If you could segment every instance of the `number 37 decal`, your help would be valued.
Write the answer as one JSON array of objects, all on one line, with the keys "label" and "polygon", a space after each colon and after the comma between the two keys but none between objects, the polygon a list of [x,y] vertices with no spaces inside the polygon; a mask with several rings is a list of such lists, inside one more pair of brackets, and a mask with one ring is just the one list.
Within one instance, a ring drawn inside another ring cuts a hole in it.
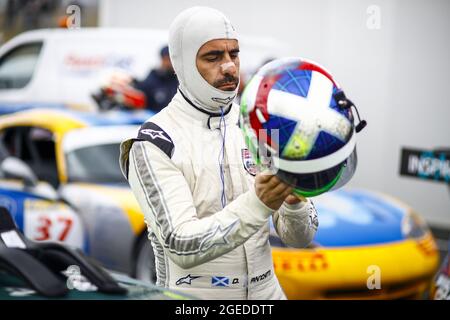
[{"label": "number 37 decal", "polygon": [[26,200],[24,207],[24,227],[25,235],[31,239],[37,241],[52,241],[63,242],[70,245],[82,248],[83,244],[83,232],[81,220],[74,210],[62,203],[53,203],[41,200]]},{"label": "number 37 decal", "polygon": [[[60,229],[60,226],[54,226],[54,223],[51,217],[47,215],[42,215],[37,219],[39,220],[36,231],[39,233],[33,240],[41,241],[46,240],[52,240],[50,235],[51,229]],[[61,231],[56,236],[57,240],[63,242],[67,237],[67,235],[72,227],[73,221],[71,217],[65,217],[59,216],[61,217],[57,217],[57,223],[63,226]]]}]

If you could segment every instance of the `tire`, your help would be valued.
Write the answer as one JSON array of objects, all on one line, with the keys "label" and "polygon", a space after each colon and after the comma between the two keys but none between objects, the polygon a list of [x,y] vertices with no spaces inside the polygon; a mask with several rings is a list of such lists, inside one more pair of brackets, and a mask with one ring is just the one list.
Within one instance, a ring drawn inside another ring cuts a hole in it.
[{"label": "tire", "polygon": [[147,238],[146,233],[140,237],[139,241],[136,248],[135,263],[135,269],[134,275],[136,279],[156,284],[156,272],[155,259],[153,249],[150,240]]}]

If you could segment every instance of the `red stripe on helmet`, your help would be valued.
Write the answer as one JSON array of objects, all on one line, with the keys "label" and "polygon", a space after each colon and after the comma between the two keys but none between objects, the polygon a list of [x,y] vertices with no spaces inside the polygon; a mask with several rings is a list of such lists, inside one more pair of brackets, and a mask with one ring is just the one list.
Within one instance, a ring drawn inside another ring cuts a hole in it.
[{"label": "red stripe on helmet", "polygon": [[329,80],[333,82],[334,86],[339,88],[338,84],[334,81],[333,77],[325,70],[317,65],[313,64],[314,63],[306,62],[305,61],[301,63],[299,67],[300,70],[309,70],[319,72],[326,76]]},{"label": "red stripe on helmet", "polygon": [[[270,116],[267,110],[267,102],[269,93],[273,86],[280,77],[280,75],[271,76],[265,77],[260,82],[256,97],[254,108],[249,114],[250,122],[251,126],[255,131],[257,138],[260,139],[260,129],[263,129],[262,123],[259,120],[256,114],[256,110],[259,109],[267,122]],[[262,136],[267,143],[272,147],[272,142],[265,132],[261,132]]]}]

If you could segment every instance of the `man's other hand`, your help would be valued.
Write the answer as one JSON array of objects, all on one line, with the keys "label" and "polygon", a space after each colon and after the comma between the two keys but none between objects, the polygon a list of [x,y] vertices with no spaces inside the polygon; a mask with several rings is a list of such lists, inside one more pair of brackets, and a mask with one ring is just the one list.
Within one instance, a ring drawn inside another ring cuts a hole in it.
[{"label": "man's other hand", "polygon": [[293,188],[287,184],[281,181],[277,176],[265,172],[261,173],[258,173],[255,178],[255,188],[256,194],[261,201],[268,207],[274,210],[278,210],[282,204],[286,200],[290,204],[294,204],[300,201],[295,195],[291,195]]},{"label": "man's other hand", "polygon": [[287,204],[294,205],[301,202],[305,202],[307,201],[306,198],[300,195],[291,194],[286,197],[285,201]]}]

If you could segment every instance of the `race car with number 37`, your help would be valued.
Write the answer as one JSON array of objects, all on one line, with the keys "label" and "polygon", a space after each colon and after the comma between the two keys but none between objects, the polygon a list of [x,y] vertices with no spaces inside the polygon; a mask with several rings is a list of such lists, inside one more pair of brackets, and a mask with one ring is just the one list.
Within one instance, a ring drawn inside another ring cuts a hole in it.
[{"label": "race car with number 37", "polygon": [[32,109],[6,115],[0,118],[0,157],[2,161],[0,171],[0,206],[6,207],[12,214],[19,227],[29,239],[41,241],[58,241],[80,248],[108,268],[136,276],[136,260],[146,241],[145,234],[145,225],[137,203],[119,169],[118,161],[119,153],[119,143],[126,137],[135,136],[140,124],[151,116],[151,112],[131,113],[117,111],[101,114],[51,109]]}]

